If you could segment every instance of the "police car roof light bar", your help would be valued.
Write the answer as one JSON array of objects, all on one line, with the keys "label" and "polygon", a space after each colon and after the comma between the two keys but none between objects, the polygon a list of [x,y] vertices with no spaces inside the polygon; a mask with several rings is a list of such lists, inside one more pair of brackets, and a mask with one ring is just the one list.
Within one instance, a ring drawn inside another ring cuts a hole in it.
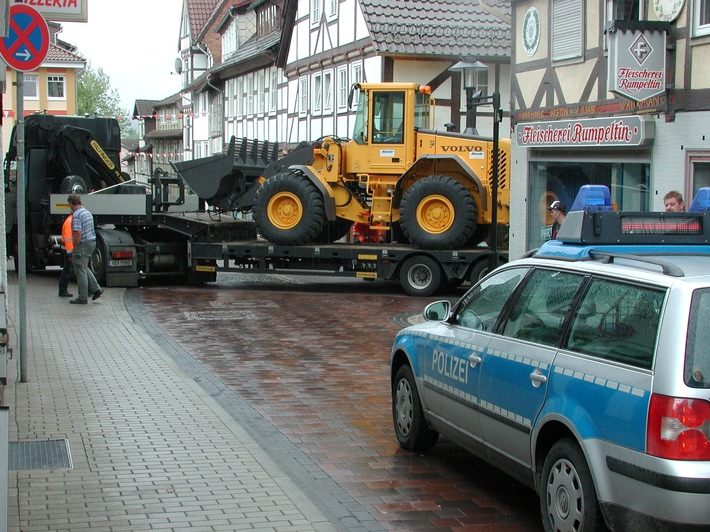
[{"label": "police car roof light bar", "polygon": [[583,185],[580,189],[576,197],[572,206],[568,211],[613,211],[610,196],[610,192],[608,187],[603,185]]},{"label": "police car roof light bar", "polygon": [[689,212],[706,212],[710,211],[710,187],[705,187],[698,190],[692,202],[690,207]]}]

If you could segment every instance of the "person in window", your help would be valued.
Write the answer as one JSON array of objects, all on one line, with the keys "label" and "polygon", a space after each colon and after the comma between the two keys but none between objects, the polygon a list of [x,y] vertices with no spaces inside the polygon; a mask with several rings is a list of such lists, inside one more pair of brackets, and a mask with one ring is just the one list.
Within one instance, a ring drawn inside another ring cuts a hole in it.
[{"label": "person in window", "polygon": [[561,226],[565,219],[567,210],[563,202],[559,200],[554,200],[547,209],[554,220],[552,228],[551,237],[552,239],[556,239],[559,230]]},{"label": "person in window", "polygon": [[686,211],[684,202],[681,193],[677,191],[669,191],[664,197],[664,208],[665,212],[684,212]]}]

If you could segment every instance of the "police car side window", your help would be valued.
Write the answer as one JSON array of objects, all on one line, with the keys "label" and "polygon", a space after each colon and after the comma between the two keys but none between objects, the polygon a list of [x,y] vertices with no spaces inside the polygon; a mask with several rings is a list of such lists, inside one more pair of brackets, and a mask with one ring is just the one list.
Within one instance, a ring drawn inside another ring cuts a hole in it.
[{"label": "police car side window", "polygon": [[583,275],[546,269],[537,269],[528,278],[517,299],[510,310],[502,331],[504,335],[513,338],[531,341],[550,346],[555,346],[560,339],[566,316],[571,309],[576,294],[585,277]]},{"label": "police car side window", "polygon": [[472,329],[492,331],[506,303],[517,286],[530,268],[521,267],[508,269],[495,273],[480,283],[472,289],[463,297],[454,313],[453,323]]},{"label": "police car side window", "polygon": [[708,347],[710,343],[710,289],[699,289],[694,292],[692,299],[685,358],[684,377],[686,385],[696,388],[710,388],[710,351]]},{"label": "police car side window", "polygon": [[647,369],[651,369],[665,291],[632,284],[598,278],[594,278],[578,305],[571,323],[567,348],[582,353]]}]

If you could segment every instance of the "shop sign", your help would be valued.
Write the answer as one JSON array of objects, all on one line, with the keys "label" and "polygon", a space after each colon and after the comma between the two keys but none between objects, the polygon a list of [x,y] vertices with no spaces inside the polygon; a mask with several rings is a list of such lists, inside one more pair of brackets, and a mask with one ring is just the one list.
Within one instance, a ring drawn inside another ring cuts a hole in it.
[{"label": "shop sign", "polygon": [[646,117],[636,116],[602,118],[525,123],[516,124],[516,139],[519,146],[524,147],[612,147],[616,146],[629,147],[641,145],[653,139],[653,122]]},{"label": "shop sign", "polygon": [[607,74],[609,91],[625,98],[638,102],[654,97],[665,92],[666,88],[666,32],[653,30],[640,31],[617,29],[608,34],[609,43],[608,69]]},{"label": "shop sign", "polygon": [[87,22],[88,18],[87,9],[87,4],[88,0],[12,0],[12,4],[24,4],[34,8],[38,12],[48,21]]}]

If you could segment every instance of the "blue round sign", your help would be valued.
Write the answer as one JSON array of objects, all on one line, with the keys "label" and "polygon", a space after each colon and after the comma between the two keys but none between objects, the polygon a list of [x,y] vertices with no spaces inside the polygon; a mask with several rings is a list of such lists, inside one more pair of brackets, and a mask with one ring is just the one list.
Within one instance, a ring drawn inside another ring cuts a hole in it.
[{"label": "blue round sign", "polygon": [[42,15],[33,8],[24,4],[14,4],[9,7],[8,37],[0,39],[0,53],[8,65],[15,70],[26,72],[36,70],[45,60],[49,47],[50,42],[48,26]]}]

